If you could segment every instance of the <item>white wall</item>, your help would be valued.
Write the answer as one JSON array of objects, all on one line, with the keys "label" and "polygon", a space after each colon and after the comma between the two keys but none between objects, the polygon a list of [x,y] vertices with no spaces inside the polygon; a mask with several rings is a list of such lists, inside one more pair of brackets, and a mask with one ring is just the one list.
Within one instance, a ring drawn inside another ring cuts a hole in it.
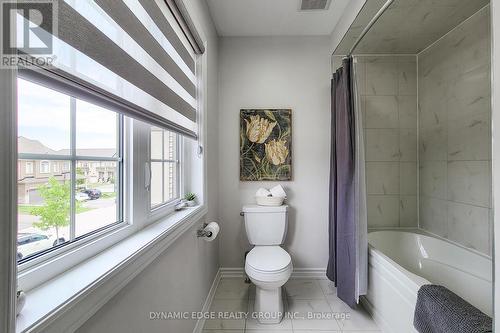
[{"label": "white wall", "polygon": [[[82,333],[106,332],[111,333],[162,332],[192,332],[196,324],[196,320],[169,320],[149,321],[149,311],[197,311],[201,310],[218,269],[218,242],[206,243],[196,238],[196,230],[203,221],[200,221],[173,244],[156,260],[135,278],[81,327],[77,332]],[[186,5],[197,27],[207,40],[208,82],[208,93],[207,97],[208,108],[205,120],[209,129],[215,129],[218,123],[217,110],[217,61],[218,39],[204,0],[188,0]],[[216,131],[208,131],[205,146],[205,152],[207,160],[207,193],[208,213],[205,220],[215,220],[217,216],[218,178],[217,142],[218,138]]]},{"label": "white wall", "polygon": [[333,53],[350,27],[353,22],[358,14],[365,4],[366,0],[350,0],[346,7],[345,7],[341,18],[336,25],[330,36],[330,53]]},{"label": "white wall", "polygon": [[156,333],[172,332],[187,333],[192,332],[196,323],[194,320],[149,320],[149,311],[175,311],[189,312],[201,310],[217,269],[216,253],[217,247],[197,239],[195,235],[197,224],[173,244],[156,260],[135,278],[115,296],[81,327],[76,332],[81,333],[95,333],[100,332],[115,333],[135,333],[139,332]]},{"label": "white wall", "polygon": [[222,229],[220,242],[220,262],[222,267],[244,267],[244,252],[250,248],[245,233],[243,220],[239,215],[242,205],[254,202],[254,194],[258,187],[276,185],[271,182],[239,182],[239,112],[241,108],[292,108],[292,164],[293,181],[282,183],[287,191],[291,208],[289,229],[285,247],[291,254],[295,268],[325,268],[327,263],[328,241],[328,199],[330,128],[330,72],[329,37],[235,37],[221,39],[219,54],[219,182],[219,212]]}]

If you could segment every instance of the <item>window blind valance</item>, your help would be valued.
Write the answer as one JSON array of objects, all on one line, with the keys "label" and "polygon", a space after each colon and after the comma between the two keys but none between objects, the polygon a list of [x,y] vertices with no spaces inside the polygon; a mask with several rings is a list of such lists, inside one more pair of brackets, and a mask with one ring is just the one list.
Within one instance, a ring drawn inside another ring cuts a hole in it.
[{"label": "window blind valance", "polygon": [[[54,62],[41,70],[59,78],[64,78],[100,94],[126,107],[120,109],[124,114],[185,135],[196,138],[197,134],[197,95],[196,54],[203,51],[194,48],[178,20],[165,0],[56,0],[57,10],[57,34],[52,35]],[[40,68],[37,74],[32,77],[40,76]],[[34,58],[40,55],[27,55]]]},{"label": "window blind valance", "polygon": [[205,47],[201,38],[198,33],[182,0],[165,0],[171,11],[176,18],[176,19],[187,38],[196,53],[201,54],[205,53]]}]

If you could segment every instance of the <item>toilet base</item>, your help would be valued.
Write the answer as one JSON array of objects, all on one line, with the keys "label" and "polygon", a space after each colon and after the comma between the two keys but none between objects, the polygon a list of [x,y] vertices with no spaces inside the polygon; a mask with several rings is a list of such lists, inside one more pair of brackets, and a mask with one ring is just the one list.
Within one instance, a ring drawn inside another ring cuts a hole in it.
[{"label": "toilet base", "polygon": [[256,285],[256,295],[254,309],[254,315],[259,322],[263,324],[275,324],[280,323],[283,317],[284,313],[284,308],[282,296],[282,287],[275,288],[271,289],[264,289]]}]

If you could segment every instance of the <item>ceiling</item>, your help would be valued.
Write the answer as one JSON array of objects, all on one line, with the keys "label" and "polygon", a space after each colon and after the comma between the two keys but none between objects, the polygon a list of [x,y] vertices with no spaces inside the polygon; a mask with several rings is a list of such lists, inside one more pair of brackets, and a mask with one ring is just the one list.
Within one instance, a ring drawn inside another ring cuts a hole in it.
[{"label": "ceiling", "polygon": [[[487,0],[395,0],[365,36],[355,50],[354,54],[417,54],[489,3]],[[356,40],[363,29],[385,2],[385,0],[367,0],[367,1],[334,53],[340,55],[345,55]]]},{"label": "ceiling", "polygon": [[300,4],[300,0],[207,0],[211,15],[216,27],[217,31],[220,36],[288,36],[329,35],[333,30],[349,0],[331,0],[330,7],[326,10],[314,11],[299,11]]}]

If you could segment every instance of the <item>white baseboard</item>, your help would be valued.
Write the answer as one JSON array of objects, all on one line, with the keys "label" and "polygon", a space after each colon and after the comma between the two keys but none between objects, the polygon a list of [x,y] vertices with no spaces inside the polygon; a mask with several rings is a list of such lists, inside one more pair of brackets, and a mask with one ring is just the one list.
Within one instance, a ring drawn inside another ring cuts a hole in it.
[{"label": "white baseboard", "polygon": [[244,269],[245,268],[239,267],[221,267],[220,270],[221,274],[221,278],[242,278],[246,276]]},{"label": "white baseboard", "polygon": [[326,269],[322,268],[295,268],[292,273],[291,279],[299,279],[303,278],[307,279],[326,279]]},{"label": "white baseboard", "polygon": [[[322,268],[294,268],[293,273],[292,271],[291,279],[299,279],[303,278],[318,279],[326,279],[326,269]],[[221,278],[241,278],[245,276],[244,268],[240,267],[223,267],[219,269],[221,273]]]},{"label": "white baseboard", "polygon": [[[222,276],[221,274],[221,270],[220,268],[217,272],[210,289],[205,301],[205,302],[201,311],[204,313],[210,311],[211,306],[218,286]],[[204,327],[206,319],[202,318],[198,319],[194,329],[192,333],[201,333]]]}]

